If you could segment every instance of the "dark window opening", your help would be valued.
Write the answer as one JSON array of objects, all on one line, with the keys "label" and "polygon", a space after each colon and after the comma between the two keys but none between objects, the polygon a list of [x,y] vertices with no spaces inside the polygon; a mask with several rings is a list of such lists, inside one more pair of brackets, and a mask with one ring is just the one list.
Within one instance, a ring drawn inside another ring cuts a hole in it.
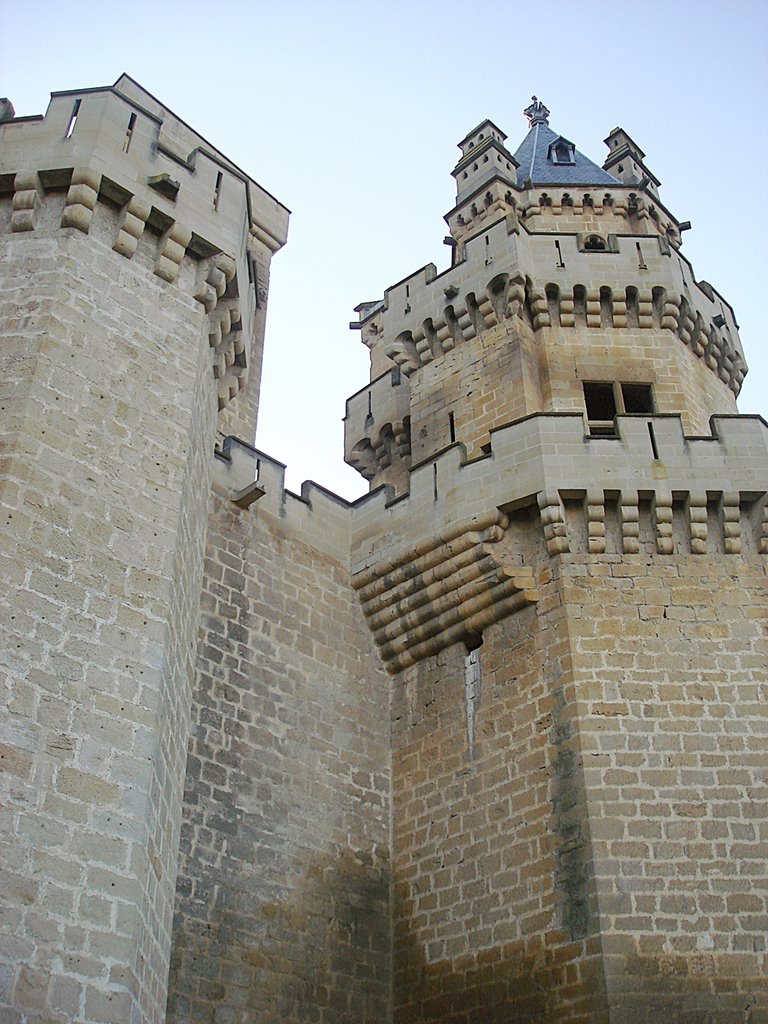
[{"label": "dark window opening", "polygon": [[584,242],[584,249],[587,251],[606,251],[607,247],[605,239],[598,235],[589,235]]},{"label": "dark window opening", "polygon": [[589,383],[585,382],[583,386],[588,422],[612,422],[617,412],[613,383]]},{"label": "dark window opening", "polygon": [[629,413],[652,414],[654,411],[653,403],[652,386],[648,384],[621,383],[621,390],[623,402],[624,412]]},{"label": "dark window opening", "polygon": [[651,384],[602,382],[583,382],[583,389],[590,436],[617,436],[614,419],[617,414],[654,414],[653,389]]},{"label": "dark window opening", "polygon": [[553,145],[551,151],[551,158],[555,164],[575,164],[575,158],[574,147],[566,141],[562,140]]},{"label": "dark window opening", "polygon": [[127,153],[129,149],[136,122],[136,114],[131,112],[126,132],[123,148],[123,152]]},{"label": "dark window opening", "polygon": [[482,632],[470,632],[465,635],[464,641],[468,655],[480,648],[483,644],[483,636]]}]

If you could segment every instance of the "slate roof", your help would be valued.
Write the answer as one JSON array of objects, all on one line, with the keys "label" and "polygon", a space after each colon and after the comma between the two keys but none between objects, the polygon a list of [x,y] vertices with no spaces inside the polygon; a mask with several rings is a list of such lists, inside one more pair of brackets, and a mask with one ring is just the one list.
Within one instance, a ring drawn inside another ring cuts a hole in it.
[{"label": "slate roof", "polygon": [[561,137],[546,124],[540,122],[534,124],[514,155],[520,166],[517,171],[517,184],[522,187],[526,179],[530,178],[534,185],[594,186],[599,185],[614,186],[622,182],[598,166],[576,149],[575,154],[575,164],[557,164],[548,158],[549,146]]}]

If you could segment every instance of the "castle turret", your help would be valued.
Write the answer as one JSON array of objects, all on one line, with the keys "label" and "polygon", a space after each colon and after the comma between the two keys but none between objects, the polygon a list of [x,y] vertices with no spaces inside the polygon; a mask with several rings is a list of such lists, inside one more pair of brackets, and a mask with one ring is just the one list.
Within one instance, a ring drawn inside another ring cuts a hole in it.
[{"label": "castle turret", "polygon": [[112,87],[53,94],[46,116],[14,117],[8,104],[0,126],[0,230],[3,236],[0,326],[3,527],[2,604],[6,680],[2,755],[14,844],[3,877],[3,897],[15,938],[1,943],[3,1004],[15,1007],[14,1021],[161,1022],[164,1014],[199,598],[216,430],[236,423],[253,436],[269,260],[286,238],[287,210],[126,75]]},{"label": "castle turret", "polygon": [[[663,205],[647,179],[622,181],[584,156],[570,139],[550,127],[548,109],[536,98],[526,111],[531,128],[513,156],[503,147],[505,135],[489,121],[483,122],[459,144],[463,154],[454,172],[460,184],[459,203],[446,217],[455,242],[453,266],[441,273],[431,264],[387,290],[382,302],[361,307],[360,332],[371,353],[371,386],[351,399],[347,411],[346,460],[360,467],[373,486],[383,482],[406,488],[407,469],[452,443],[463,442],[471,456],[483,452],[495,427],[531,413],[585,411],[590,432],[611,433],[615,413],[646,412],[681,414],[687,432],[704,433],[712,413],[731,413],[746,370],[733,313],[726,301],[706,282],[699,282],[680,251],[680,223]],[[621,152],[628,146],[626,133],[612,133]],[[379,440],[390,435],[400,438],[396,445]],[[405,381],[391,377],[393,364]]]},{"label": "castle turret", "polygon": [[657,199],[660,182],[644,164],[645,154],[629,135],[622,128],[615,128],[604,141],[609,149],[609,155],[603,164],[604,170],[609,171],[625,184],[649,190]]},{"label": "castle turret", "polygon": [[[767,1014],[763,951],[768,889],[761,843],[765,825],[764,756],[766,663],[761,636],[768,609],[768,429],[762,419],[736,416],[736,399],[746,370],[732,309],[712,286],[698,279],[680,250],[680,222],[662,203],[642,154],[623,131],[609,135],[611,155],[602,169],[550,125],[547,108],[535,98],[526,111],[531,128],[503,174],[489,179],[505,193],[484,207],[473,198],[486,186],[466,148],[494,127],[487,121],[463,141],[460,168],[471,162],[474,191],[447,217],[456,243],[453,266],[418,270],[360,309],[360,333],[371,354],[371,383],[347,402],[345,458],[370,480],[372,492],[353,514],[351,577],[382,659],[392,676],[394,943],[394,1018],[419,1024],[490,1019],[554,1023],[761,1019]],[[501,156],[502,133],[486,149]]]}]

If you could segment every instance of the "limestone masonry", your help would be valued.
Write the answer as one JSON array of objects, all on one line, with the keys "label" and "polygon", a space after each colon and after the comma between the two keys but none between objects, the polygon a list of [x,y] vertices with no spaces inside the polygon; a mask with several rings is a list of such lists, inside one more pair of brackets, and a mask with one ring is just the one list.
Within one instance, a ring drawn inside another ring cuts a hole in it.
[{"label": "limestone masonry", "polygon": [[125,74],[113,87],[53,94],[46,116],[18,117],[0,100],[2,635],[0,934],[1,1024],[652,1024],[767,1024],[768,890],[767,423],[735,409],[746,367],[732,308],[681,254],[682,225],[665,206],[644,154],[623,129],[611,131],[602,168],[549,126],[549,111],[534,96],[526,138],[513,152],[499,127],[485,120],[459,143],[456,205],[447,215],[452,266],[422,268],[358,308],[360,337],[371,353],[371,382],[346,402],[345,457],[371,484],[371,494],[351,504],[314,484],[287,492],[281,464],[253,448],[271,257],[286,241],[288,210]]}]

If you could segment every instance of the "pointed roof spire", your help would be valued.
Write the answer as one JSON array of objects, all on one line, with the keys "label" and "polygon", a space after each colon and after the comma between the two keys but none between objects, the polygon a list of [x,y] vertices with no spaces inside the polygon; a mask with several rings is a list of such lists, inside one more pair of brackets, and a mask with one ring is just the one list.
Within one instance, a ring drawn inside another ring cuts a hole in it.
[{"label": "pointed roof spire", "polygon": [[532,99],[533,103],[524,110],[525,115],[529,120],[531,127],[538,124],[549,125],[548,119],[550,112],[542,102],[533,94]]},{"label": "pointed roof spire", "polygon": [[560,185],[567,186],[582,185],[595,186],[620,184],[619,179],[606,170],[600,168],[580,152],[569,139],[556,133],[549,125],[549,109],[534,95],[533,102],[523,111],[529,122],[528,134],[513,155],[518,165],[517,184],[523,189],[529,180],[533,185]]}]

